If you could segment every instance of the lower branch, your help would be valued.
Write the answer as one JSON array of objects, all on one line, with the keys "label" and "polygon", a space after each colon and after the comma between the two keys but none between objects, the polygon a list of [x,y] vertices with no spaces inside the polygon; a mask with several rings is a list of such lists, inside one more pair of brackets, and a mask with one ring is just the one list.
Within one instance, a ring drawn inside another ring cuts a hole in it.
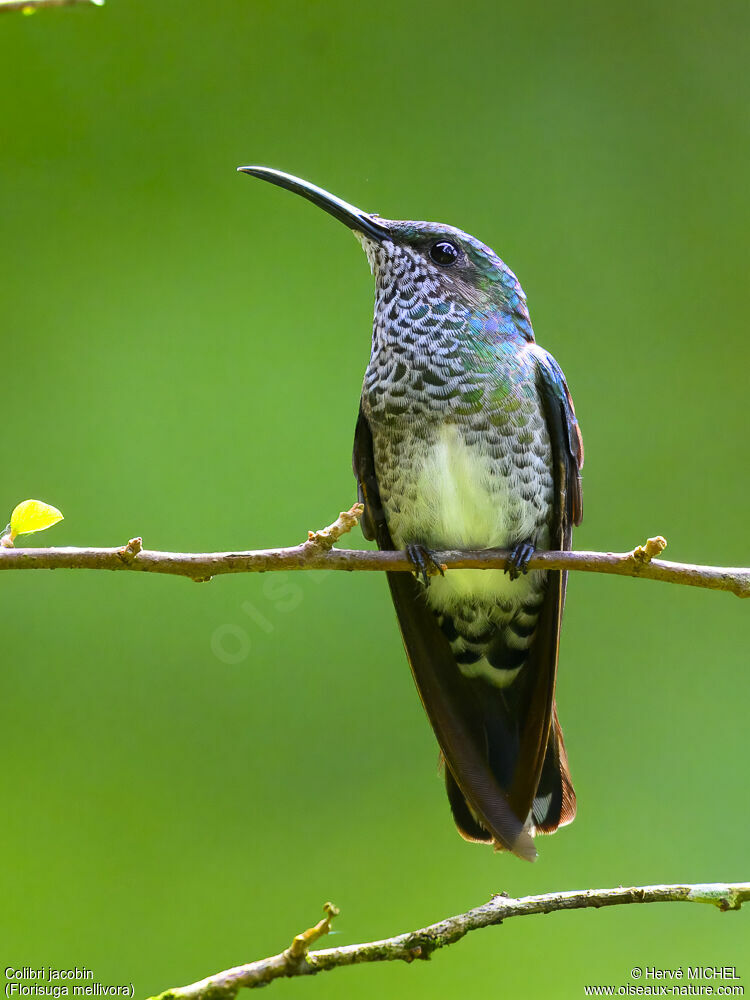
[{"label": "lower branch", "polygon": [[106,0],[0,0],[0,13],[15,11],[21,11],[25,13],[32,13],[39,9],[45,8],[84,5],[103,6]]},{"label": "lower branch", "polygon": [[[309,533],[306,541],[296,546],[263,550],[202,553],[182,553],[143,549],[141,538],[132,538],[127,545],[114,548],[24,548],[2,547],[10,543],[7,535],[0,539],[0,570],[47,569],[84,569],[154,573],[181,576],[200,582],[225,574],[276,571],[325,570],[409,572],[415,568],[403,551],[339,550],[332,545],[355,525],[362,514],[362,504],[356,504],[327,528]],[[534,553],[528,564],[529,569],[583,571],[642,578],[734,593],[741,597],[750,597],[750,569],[675,563],[655,558],[666,546],[666,540],[658,536],[628,552],[555,551]],[[489,549],[478,551],[447,550],[433,553],[434,559],[444,569],[507,569],[510,554],[507,550]]]},{"label": "lower branch", "polygon": [[667,885],[561,892],[517,898],[498,895],[483,905],[418,930],[373,942],[309,952],[308,945],[329,930],[331,919],[339,912],[330,904],[326,904],[326,917],[313,928],[295,937],[290,947],[280,954],[221,972],[188,986],[170,989],[151,1000],[231,1000],[242,987],[253,988],[265,985],[276,979],[315,974],[342,966],[383,961],[429,959],[435,950],[455,943],[471,931],[499,924],[512,917],[567,910],[637,903],[678,902],[699,902],[712,904],[722,911],[739,910],[742,903],[750,901],[750,882],[684,885]]}]

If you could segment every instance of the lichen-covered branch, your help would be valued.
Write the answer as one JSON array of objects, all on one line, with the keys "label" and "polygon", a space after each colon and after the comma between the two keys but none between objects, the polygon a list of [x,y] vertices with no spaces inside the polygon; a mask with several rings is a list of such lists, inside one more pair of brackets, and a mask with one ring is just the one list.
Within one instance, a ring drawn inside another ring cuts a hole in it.
[{"label": "lichen-covered branch", "polygon": [[[81,569],[142,572],[182,576],[202,583],[222,574],[277,571],[324,570],[408,572],[414,568],[404,552],[337,549],[333,544],[356,525],[362,513],[362,504],[356,504],[328,527],[308,534],[308,539],[302,544],[285,548],[207,553],[184,553],[144,549],[140,538],[133,538],[126,545],[114,548],[0,548],[0,570],[63,569]],[[669,562],[655,557],[665,548],[666,542],[660,535],[630,551],[621,553],[588,551],[535,553],[529,563],[529,569],[561,569],[635,577],[730,592],[742,597],[750,597],[750,568],[730,568]],[[489,549],[478,551],[447,550],[434,553],[435,561],[445,569],[506,569],[510,553],[505,550]],[[8,544],[6,535],[1,542]]]},{"label": "lichen-covered branch", "polygon": [[457,942],[471,931],[499,924],[512,917],[574,909],[593,908],[634,903],[687,902],[709,903],[724,911],[740,909],[742,903],[750,901],[750,882],[684,885],[666,885],[559,892],[516,898],[496,895],[486,904],[420,929],[377,941],[308,952],[309,945],[329,930],[331,919],[339,912],[329,903],[325,906],[326,917],[313,928],[294,938],[291,946],[280,954],[226,970],[187,986],[168,990],[151,1000],[231,1000],[241,988],[253,988],[266,985],[275,979],[314,974],[343,966],[365,963],[401,960],[408,962],[429,959],[435,950]]},{"label": "lichen-covered branch", "polygon": [[32,13],[39,9],[55,7],[74,6],[103,6],[106,0],[0,0],[0,13],[15,11],[20,11],[26,13]]}]

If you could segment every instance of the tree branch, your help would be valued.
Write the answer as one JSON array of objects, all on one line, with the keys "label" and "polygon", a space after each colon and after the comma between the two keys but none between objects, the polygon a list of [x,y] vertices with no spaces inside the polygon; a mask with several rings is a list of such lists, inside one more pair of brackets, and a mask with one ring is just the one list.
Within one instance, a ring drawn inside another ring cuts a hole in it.
[{"label": "tree branch", "polygon": [[740,909],[742,903],[750,901],[750,882],[685,885],[667,885],[560,892],[518,898],[496,895],[486,904],[420,929],[378,941],[310,952],[308,946],[329,930],[331,921],[338,911],[331,903],[325,904],[326,917],[313,928],[296,936],[290,947],[280,954],[226,970],[187,986],[168,990],[150,1000],[231,1000],[242,987],[253,988],[265,985],[275,979],[314,974],[343,966],[383,961],[429,959],[435,950],[457,942],[471,931],[498,924],[512,917],[567,910],[637,903],[676,902],[700,902],[712,904],[723,911]]},{"label": "tree branch", "polygon": [[[0,548],[0,569],[92,569],[116,571],[125,570],[183,576],[202,583],[219,574],[320,569],[371,571],[411,572],[415,568],[404,552],[334,549],[333,543],[356,524],[362,513],[362,505],[356,504],[328,527],[316,532],[308,532],[308,540],[298,546],[248,551],[201,553],[182,553],[142,549],[142,539],[136,537],[120,548]],[[652,558],[666,546],[666,540],[658,536],[629,552],[536,552],[528,564],[528,569],[561,569],[639,577],[730,592],[742,597],[750,597],[750,569],[681,564]],[[489,549],[477,551],[451,550],[434,552],[434,559],[445,569],[506,569],[510,555],[507,550]]]},{"label": "tree branch", "polygon": [[[182,576],[201,583],[222,574],[276,571],[328,570],[410,572],[414,568],[404,552],[336,549],[333,544],[356,525],[362,514],[362,504],[356,504],[328,527],[317,532],[309,532],[307,541],[293,547],[259,550],[204,553],[182,553],[143,549],[140,537],[132,539],[124,546],[113,548],[4,548],[8,543],[6,535],[0,542],[0,570],[61,569],[83,569],[142,572]],[[659,535],[631,551],[622,553],[582,551],[570,552],[536,552],[529,561],[529,569],[560,569],[636,577],[716,590],[729,591],[740,597],[750,597],[750,569],[674,563],[655,558],[666,546],[666,540]],[[507,550],[489,549],[478,551],[449,550],[434,553],[435,561],[445,569],[507,569],[510,554]]]},{"label": "tree branch", "polygon": [[39,9],[54,7],[72,6],[76,5],[103,6],[106,0],[0,0],[0,13],[15,11],[21,11],[25,13],[32,13]]}]

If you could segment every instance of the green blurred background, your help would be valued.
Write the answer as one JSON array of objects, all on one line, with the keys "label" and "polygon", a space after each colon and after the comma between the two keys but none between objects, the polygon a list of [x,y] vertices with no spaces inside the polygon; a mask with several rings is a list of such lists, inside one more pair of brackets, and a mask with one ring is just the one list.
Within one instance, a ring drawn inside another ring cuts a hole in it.
[{"label": "green blurred background", "polygon": [[[623,549],[663,532],[674,560],[750,565],[747,305],[750,9],[746,3],[422,3],[110,1],[105,8],[71,8],[0,19],[3,372],[3,513],[28,496],[59,505],[67,520],[30,544],[115,545],[139,533],[148,547],[199,550],[294,544],[355,499],[349,451],[370,334],[372,283],[362,252],[341,225],[293,196],[234,173],[238,164],[257,161],[298,173],[383,216],[447,220],[488,241],[518,274],[527,293],[538,340],[560,360],[571,386],[586,440],[585,522],[574,539],[578,548]],[[459,840],[437,774],[437,749],[410,679],[384,581],[379,575],[237,576],[198,586],[180,579],[62,572],[2,575],[0,965],[88,965],[101,983],[132,982],[141,996],[280,949],[332,899],[343,909],[332,945],[400,932],[483,902],[492,894],[658,882],[749,879],[747,765],[749,607],[730,595],[574,573],[563,637],[558,699],[581,808],[574,826],[542,842],[534,867]],[[580,912],[517,922],[473,936],[424,965],[369,967],[272,987],[281,997],[445,997],[489,991],[528,997],[582,997],[584,984],[627,982],[632,965],[734,964],[750,980],[749,915],[677,906]]]}]

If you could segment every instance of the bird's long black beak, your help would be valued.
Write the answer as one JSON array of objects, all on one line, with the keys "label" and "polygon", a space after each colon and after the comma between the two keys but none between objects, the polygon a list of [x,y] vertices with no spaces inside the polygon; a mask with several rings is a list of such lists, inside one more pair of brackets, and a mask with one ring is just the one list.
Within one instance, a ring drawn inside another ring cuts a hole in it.
[{"label": "bird's long black beak", "polygon": [[388,236],[388,230],[377,218],[363,211],[309,182],[295,176],[265,166],[240,166],[237,171],[265,180],[302,196],[327,212],[353,230],[364,234],[370,239],[379,242]]}]

